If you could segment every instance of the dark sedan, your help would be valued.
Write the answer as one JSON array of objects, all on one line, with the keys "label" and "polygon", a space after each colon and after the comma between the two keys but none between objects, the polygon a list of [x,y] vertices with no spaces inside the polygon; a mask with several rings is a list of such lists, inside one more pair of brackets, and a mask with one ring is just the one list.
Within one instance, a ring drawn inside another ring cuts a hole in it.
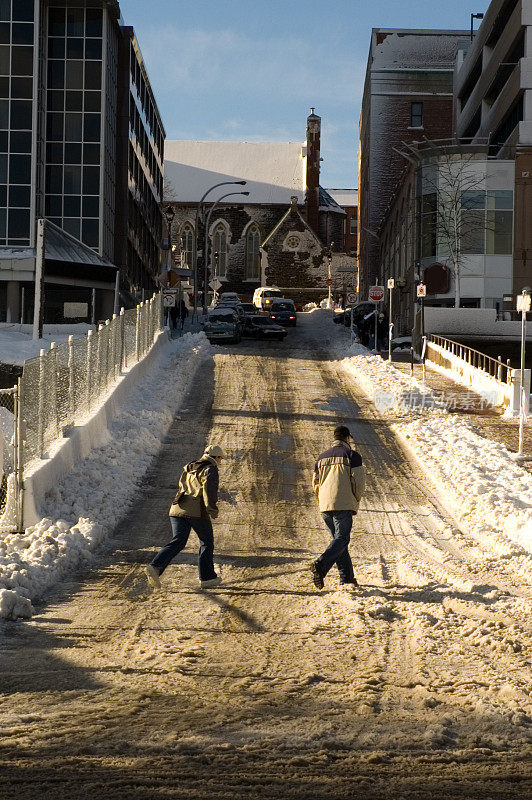
[{"label": "dark sedan", "polygon": [[246,317],[243,333],[244,336],[250,336],[255,338],[274,339],[283,340],[287,334],[286,329],[279,325],[273,320],[266,316],[255,315],[255,316]]}]

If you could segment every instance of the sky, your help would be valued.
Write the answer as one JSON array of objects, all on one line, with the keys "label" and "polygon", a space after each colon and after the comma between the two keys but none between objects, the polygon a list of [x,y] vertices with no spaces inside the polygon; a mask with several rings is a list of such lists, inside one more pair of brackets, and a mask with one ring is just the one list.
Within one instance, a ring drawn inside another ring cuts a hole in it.
[{"label": "sky", "polygon": [[417,0],[119,0],[125,23],[134,26],[169,139],[260,141],[305,141],[306,118],[312,106],[322,118],[322,161],[321,185],[331,189],[357,186],[356,157],[358,142],[358,119],[372,27],[470,29],[470,14],[486,12],[488,1],[478,0],[464,7],[463,0],[447,0],[439,4]]}]

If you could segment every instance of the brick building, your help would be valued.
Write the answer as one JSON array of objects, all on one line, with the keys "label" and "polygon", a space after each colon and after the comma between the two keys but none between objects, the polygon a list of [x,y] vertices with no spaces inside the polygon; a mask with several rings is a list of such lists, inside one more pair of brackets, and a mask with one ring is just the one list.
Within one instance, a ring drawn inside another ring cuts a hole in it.
[{"label": "brick building", "polygon": [[406,142],[426,139],[445,139],[453,134],[453,73],[457,48],[461,40],[469,39],[469,31],[373,29],[365,81],[360,120],[358,214],[358,245],[360,288],[363,295],[378,276],[382,280],[382,270],[378,232],[383,220],[383,216],[405,165],[404,157],[396,151]]},{"label": "brick building", "polygon": [[[327,292],[328,254],[332,241],[336,250],[340,250],[345,212],[319,185],[321,119],[312,112],[307,119],[307,137],[305,142],[222,142],[166,141],[165,200],[175,211],[170,238],[176,248],[175,256],[189,266],[194,265],[196,240],[198,244],[198,294],[202,291],[205,268],[203,261],[205,233],[208,237],[208,280],[216,276],[223,285],[222,291],[236,291],[245,299],[250,299],[258,285],[269,285],[306,289],[317,294]],[[216,184],[223,184],[210,193],[204,204],[204,219],[200,216],[196,231],[198,206],[205,193]],[[233,192],[237,193],[216,203],[217,199]],[[243,190],[250,193],[245,199],[239,195]],[[246,186],[233,185],[239,181],[246,181]]]}]

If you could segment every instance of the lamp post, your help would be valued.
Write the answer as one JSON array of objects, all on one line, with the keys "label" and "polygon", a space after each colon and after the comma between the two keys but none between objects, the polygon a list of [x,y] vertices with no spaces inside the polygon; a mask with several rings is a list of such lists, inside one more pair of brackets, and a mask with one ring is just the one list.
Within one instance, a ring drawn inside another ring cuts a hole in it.
[{"label": "lamp post", "polygon": [[518,458],[523,458],[524,430],[524,421],[529,409],[524,409],[527,396],[525,389],[525,361],[526,329],[527,313],[531,307],[531,302],[532,288],[527,286],[523,288],[521,294],[517,299],[517,310],[521,311],[522,317],[521,348],[521,357],[520,376],[519,397],[520,401],[519,406],[520,410],[519,419],[519,429]]},{"label": "lamp post", "polygon": [[243,180],[238,181],[226,181],[218,183],[210,187],[203,195],[200,199],[197,206],[194,233],[194,264],[193,268],[194,274],[194,318],[197,314],[197,302],[198,268],[198,264],[197,260],[198,256],[198,242],[199,238],[198,234],[200,217],[203,207],[203,202],[210,192],[221,186],[230,185],[246,185],[247,181]]},{"label": "lamp post", "polygon": [[164,210],[164,214],[166,219],[168,235],[168,251],[167,262],[168,272],[171,268],[171,251],[172,229],[172,223],[175,217],[175,212],[174,208],[169,204]]},{"label": "lamp post", "polygon": [[331,242],[329,246],[327,257],[328,263],[328,295],[327,308],[330,309],[332,308],[332,275],[331,271],[332,257],[332,249],[334,245],[334,242]]},{"label": "lamp post", "polygon": [[217,199],[210,208],[206,219],[205,228],[204,265],[204,286],[203,309],[203,314],[207,314],[207,289],[208,267],[209,230],[212,213],[223,200],[228,197],[238,195],[249,196],[249,191],[244,191],[240,192],[228,192]]}]

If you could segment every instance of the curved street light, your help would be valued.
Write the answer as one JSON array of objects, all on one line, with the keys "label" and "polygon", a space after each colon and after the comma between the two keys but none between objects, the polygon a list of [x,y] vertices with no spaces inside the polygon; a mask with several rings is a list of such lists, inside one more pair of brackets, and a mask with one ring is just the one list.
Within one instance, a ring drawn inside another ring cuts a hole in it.
[{"label": "curved street light", "polygon": [[205,244],[204,251],[205,249],[204,266],[204,286],[203,309],[203,314],[207,314],[207,288],[208,266],[209,231],[210,220],[213,212],[215,209],[226,197],[238,195],[245,196],[249,196],[250,192],[248,191],[243,191],[241,192],[230,192],[223,195],[216,200],[210,208],[206,219],[205,228]]},{"label": "curved street light", "polygon": [[210,187],[203,195],[200,199],[197,206],[194,233],[194,265],[193,269],[194,273],[194,316],[197,316],[197,310],[198,266],[197,262],[198,244],[198,238],[199,220],[203,205],[205,199],[211,191],[221,186],[230,185],[246,185],[247,181],[243,180],[237,181],[228,181],[220,182]]}]

